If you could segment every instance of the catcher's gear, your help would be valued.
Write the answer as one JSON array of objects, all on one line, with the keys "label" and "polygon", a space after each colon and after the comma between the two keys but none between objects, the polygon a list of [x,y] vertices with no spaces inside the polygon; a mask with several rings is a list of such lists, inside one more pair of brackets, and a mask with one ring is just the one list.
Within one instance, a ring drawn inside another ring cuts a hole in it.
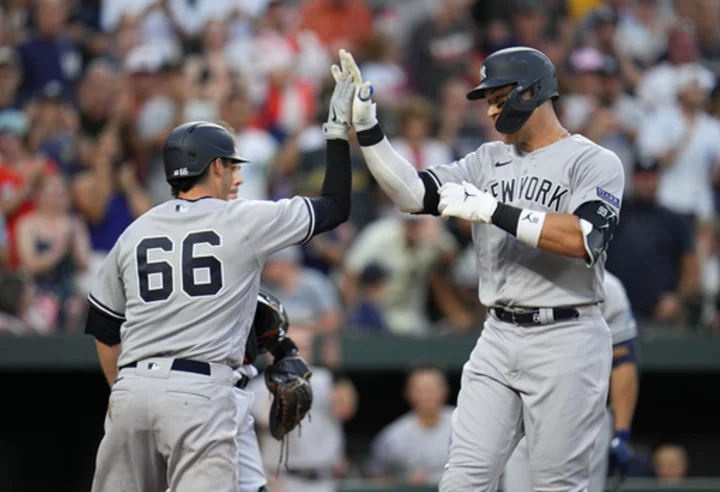
[{"label": "catcher's gear", "polygon": [[[266,370],[265,379],[268,390],[273,394],[274,398],[270,411],[269,426],[271,434],[276,440],[281,440],[300,423],[311,409],[313,397],[312,389],[309,381],[312,373],[306,363],[298,354],[296,349],[289,349],[284,357],[278,359]],[[292,343],[288,338],[283,344]]]},{"label": "catcher's gear", "polygon": [[196,121],[182,124],[171,131],[164,144],[163,157],[166,179],[169,183],[181,179],[201,175],[213,160],[217,158],[224,158],[236,162],[247,162],[247,160],[240,156],[237,152],[234,139],[230,132],[220,125],[210,122]]},{"label": "catcher's gear", "polygon": [[284,307],[277,298],[270,294],[261,290],[258,294],[255,314],[247,340],[245,356],[245,363],[254,363],[258,355],[267,352],[273,353],[287,336],[287,331],[289,324],[289,319]]},{"label": "catcher's gear", "polygon": [[[558,84],[554,66],[549,58],[540,51],[526,47],[514,47],[497,51],[485,59],[481,71],[481,83],[467,94],[467,98],[471,100],[484,98],[487,89],[500,87],[511,84],[515,85],[509,94],[505,104],[495,124],[497,131],[504,133],[513,133],[519,130],[537,107],[549,99],[556,100],[559,96]],[[530,98],[526,99],[522,97],[526,92],[530,92]]]}]

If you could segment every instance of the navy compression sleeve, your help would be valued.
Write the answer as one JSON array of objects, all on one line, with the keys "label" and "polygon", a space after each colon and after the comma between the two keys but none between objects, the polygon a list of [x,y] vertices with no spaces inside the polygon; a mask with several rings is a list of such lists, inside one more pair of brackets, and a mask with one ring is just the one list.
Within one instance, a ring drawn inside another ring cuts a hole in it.
[{"label": "navy compression sleeve", "polygon": [[349,143],[341,139],[333,139],[327,141],[325,178],[322,187],[321,196],[310,200],[315,214],[315,226],[312,234],[314,235],[331,230],[349,219],[351,208],[352,173]]}]

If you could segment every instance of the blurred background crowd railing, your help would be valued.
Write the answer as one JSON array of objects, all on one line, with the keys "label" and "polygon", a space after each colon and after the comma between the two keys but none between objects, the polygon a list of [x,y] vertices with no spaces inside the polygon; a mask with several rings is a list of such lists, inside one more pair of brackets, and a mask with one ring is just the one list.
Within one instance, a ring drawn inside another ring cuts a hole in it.
[{"label": "blurred background crowd railing", "polygon": [[[523,44],[543,50],[556,64],[562,96],[556,104],[563,125],[617,152],[626,170],[626,191],[620,227],[608,251],[607,267],[625,283],[647,355],[659,371],[713,371],[720,356],[714,336],[720,332],[720,83],[720,1],[710,0],[2,0],[0,23],[0,334],[49,338],[27,353],[46,354],[49,370],[62,371],[63,349],[82,328],[87,307],[85,299],[95,273],[120,234],[137,216],[170,197],[160,156],[164,138],[177,123],[200,119],[226,122],[234,129],[240,153],[252,162],[243,166],[242,199],[268,199],[319,193],[325,164],[322,129],[333,84],[329,68],[341,47],[351,50],[374,87],[380,118],[397,151],[419,169],[457,159],[497,136],[483,102],[468,103],[464,94],[478,81],[483,58],[497,49]],[[354,149],[352,220],[336,230],[272,257],[263,273],[263,285],[285,303],[295,330],[317,335],[317,362],[340,372],[346,364],[360,380],[363,372],[406,371],[417,358],[434,359],[433,341],[439,338],[469,353],[486,314],[479,302],[470,229],[466,223],[397,214]],[[19,370],[23,356],[7,338],[0,340],[1,365],[6,371]],[[446,367],[451,380],[465,356],[460,349]],[[359,434],[375,434],[393,415],[362,428]],[[676,474],[688,474],[687,457],[676,453]],[[357,383],[362,417],[363,402],[374,398]],[[702,474],[720,474],[720,466],[701,466]],[[420,342],[420,352],[406,351]]]}]

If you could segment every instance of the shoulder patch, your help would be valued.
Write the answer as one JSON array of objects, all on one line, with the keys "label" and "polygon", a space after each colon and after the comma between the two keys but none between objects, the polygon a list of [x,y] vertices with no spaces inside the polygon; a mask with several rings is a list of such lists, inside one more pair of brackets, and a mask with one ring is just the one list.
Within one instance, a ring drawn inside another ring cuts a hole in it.
[{"label": "shoulder patch", "polygon": [[599,187],[596,187],[596,192],[598,197],[609,204],[616,208],[620,208],[620,199],[612,194],[603,189]]}]

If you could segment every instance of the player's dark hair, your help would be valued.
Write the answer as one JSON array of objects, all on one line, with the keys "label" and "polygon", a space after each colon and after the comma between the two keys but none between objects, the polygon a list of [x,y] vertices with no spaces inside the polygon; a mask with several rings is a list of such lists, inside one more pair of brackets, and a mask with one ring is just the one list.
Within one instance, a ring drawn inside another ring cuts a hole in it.
[{"label": "player's dark hair", "polygon": [[[203,183],[207,180],[213,160],[203,171],[200,175],[178,179],[170,181],[171,191],[173,197],[177,198],[181,192],[185,193],[191,190],[195,186]],[[224,168],[232,166],[233,162],[228,159],[221,159]]]}]

